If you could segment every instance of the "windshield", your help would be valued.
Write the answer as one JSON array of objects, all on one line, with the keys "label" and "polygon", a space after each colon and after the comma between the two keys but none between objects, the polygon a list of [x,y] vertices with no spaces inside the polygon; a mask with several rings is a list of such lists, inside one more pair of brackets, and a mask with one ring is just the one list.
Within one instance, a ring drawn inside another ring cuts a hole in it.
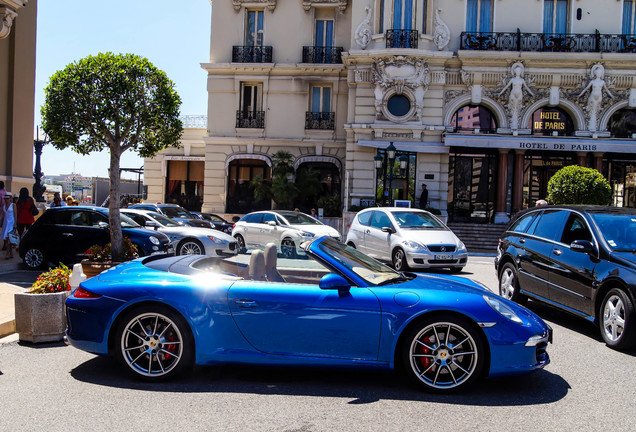
[{"label": "windshield", "polygon": [[165,227],[180,227],[181,225],[173,220],[165,216],[158,213],[152,212],[151,212],[147,214],[160,224]]},{"label": "windshield", "polygon": [[140,225],[136,223],[136,222],[126,215],[122,213],[120,213],[120,217],[121,223],[122,228],[137,228],[141,227]]},{"label": "windshield", "polygon": [[162,207],[161,210],[166,215],[171,218],[177,218],[194,219],[194,216],[192,215],[184,209],[180,207]]},{"label": "windshield", "polygon": [[362,253],[355,249],[331,238],[327,238],[318,245],[319,249],[364,280],[371,285],[378,285],[385,284],[393,280],[403,280],[403,276],[399,273],[387,266]]},{"label": "windshield", "polygon": [[613,251],[622,252],[632,252],[636,251],[636,214],[599,213],[590,213],[604,238]]},{"label": "windshield", "polygon": [[323,225],[319,220],[309,215],[299,212],[288,212],[284,213],[278,213],[282,216],[287,220],[288,224],[293,225]]},{"label": "windshield", "polygon": [[404,211],[393,211],[392,214],[400,228],[427,229],[446,229],[446,227],[433,216],[430,214],[422,212]]}]

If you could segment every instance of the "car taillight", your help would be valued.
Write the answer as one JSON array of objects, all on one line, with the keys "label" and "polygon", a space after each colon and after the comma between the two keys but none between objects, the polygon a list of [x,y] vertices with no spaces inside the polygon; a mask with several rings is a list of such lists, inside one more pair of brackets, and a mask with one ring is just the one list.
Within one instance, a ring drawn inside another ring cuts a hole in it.
[{"label": "car taillight", "polygon": [[73,294],[73,296],[77,298],[90,299],[96,299],[101,297],[101,295],[93,293],[84,289],[80,286]]},{"label": "car taillight", "polygon": [[237,224],[233,224],[232,227],[232,229],[234,229],[236,225]]}]

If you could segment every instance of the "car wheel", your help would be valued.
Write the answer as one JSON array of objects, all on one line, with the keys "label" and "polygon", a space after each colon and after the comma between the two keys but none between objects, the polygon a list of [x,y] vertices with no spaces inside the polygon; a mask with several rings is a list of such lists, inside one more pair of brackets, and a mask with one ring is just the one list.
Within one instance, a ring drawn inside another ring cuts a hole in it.
[{"label": "car wheel", "polygon": [[519,292],[518,275],[515,266],[511,263],[506,263],[503,267],[499,274],[499,295],[520,304],[525,304],[527,301],[527,297]]},{"label": "car wheel", "polygon": [[446,317],[436,316],[427,319],[411,330],[407,336],[403,345],[402,359],[404,368],[410,381],[419,386],[431,391],[440,393],[449,392],[468,386],[482,375],[486,358],[486,351],[482,337],[474,325],[464,318],[453,316]]},{"label": "car wheel", "polygon": [[239,234],[235,235],[235,237],[237,244],[240,249],[245,248],[245,241],[243,237]]},{"label": "car wheel", "polygon": [[186,322],[180,315],[168,308],[158,305],[148,305],[132,310],[123,316],[116,334],[115,351],[117,359],[134,377],[149,381],[161,381],[174,378],[192,367],[194,356],[194,347],[193,338]]},{"label": "car wheel", "polygon": [[356,249],[356,247],[354,243],[352,242],[348,242],[347,245],[355,249]]},{"label": "car wheel", "polygon": [[296,249],[294,241],[292,239],[286,238],[281,241],[281,252],[285,258],[295,258],[296,256]]},{"label": "car wheel", "polygon": [[28,249],[24,256],[23,261],[26,266],[30,269],[38,269],[43,267],[46,261],[44,252],[40,248],[34,247],[29,249]]},{"label": "car wheel", "polygon": [[450,270],[451,273],[460,273],[463,269],[463,267],[451,267]]},{"label": "car wheel", "polygon": [[615,288],[609,291],[605,297],[601,306],[599,323],[602,336],[608,346],[615,349],[624,349],[633,346],[636,341],[634,339],[634,307],[630,299],[623,290]]},{"label": "car wheel", "polygon": [[193,239],[184,239],[179,245],[177,249],[177,255],[204,255],[205,251],[203,246],[199,240]]},{"label": "car wheel", "polygon": [[393,253],[392,260],[394,268],[397,271],[404,271],[408,269],[408,266],[406,258],[404,251],[400,248],[396,248]]}]

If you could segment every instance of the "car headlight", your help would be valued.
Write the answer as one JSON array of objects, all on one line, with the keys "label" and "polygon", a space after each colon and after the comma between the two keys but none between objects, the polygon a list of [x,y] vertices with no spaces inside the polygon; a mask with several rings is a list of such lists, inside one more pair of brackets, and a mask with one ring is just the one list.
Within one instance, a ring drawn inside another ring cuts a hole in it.
[{"label": "car headlight", "polygon": [[158,238],[154,236],[150,236],[149,238],[150,242],[154,244],[155,245],[160,245],[160,242]]},{"label": "car headlight", "polygon": [[403,244],[407,247],[411,249],[420,249],[425,250],[427,249],[425,245],[421,244],[418,242],[410,240],[405,240],[401,243]]},{"label": "car headlight", "polygon": [[207,236],[211,241],[215,243],[220,244],[224,242],[224,240],[222,240],[213,236]]},{"label": "car headlight", "polygon": [[489,296],[482,296],[486,301],[494,310],[507,319],[520,324],[523,324],[523,321],[519,317],[513,310],[497,299]]},{"label": "car headlight", "polygon": [[311,238],[315,237],[315,234],[310,232],[302,231],[301,234],[301,236],[307,238]]},{"label": "car headlight", "polygon": [[457,250],[460,251],[464,251],[466,250],[466,246],[465,245],[462,241],[459,241]]}]

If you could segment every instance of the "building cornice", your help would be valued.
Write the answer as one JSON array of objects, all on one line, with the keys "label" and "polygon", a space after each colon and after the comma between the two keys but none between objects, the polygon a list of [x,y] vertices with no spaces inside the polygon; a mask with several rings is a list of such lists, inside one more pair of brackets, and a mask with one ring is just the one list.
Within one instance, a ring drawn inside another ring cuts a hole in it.
[{"label": "building cornice", "polygon": [[8,7],[4,6],[0,6],[0,39],[6,38],[10,33],[11,28],[14,20],[17,14],[14,10]]}]

